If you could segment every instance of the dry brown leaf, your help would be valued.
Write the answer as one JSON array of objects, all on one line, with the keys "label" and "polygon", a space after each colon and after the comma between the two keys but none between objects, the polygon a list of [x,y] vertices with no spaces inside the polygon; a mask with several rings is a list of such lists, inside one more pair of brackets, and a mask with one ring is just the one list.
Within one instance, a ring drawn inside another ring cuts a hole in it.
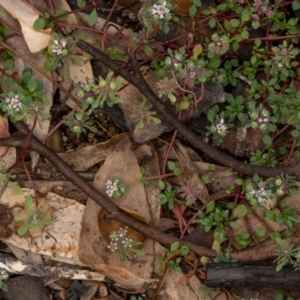
[{"label": "dry brown leaf", "polygon": [[[9,147],[6,153],[0,159],[0,163],[2,166],[2,171],[0,172],[5,172],[15,163],[16,157],[16,148],[12,147]],[[2,184],[0,185],[1,187],[2,185]]]},{"label": "dry brown leaf", "polygon": [[[9,136],[9,127],[8,120],[2,116],[0,114],[0,138],[8,138]],[[8,148],[9,147],[3,146],[1,146],[0,149],[0,157],[4,155],[7,152]]]},{"label": "dry brown leaf", "polygon": [[[139,108],[142,104],[142,94],[137,88],[132,85],[128,85],[119,92],[120,97],[122,101],[119,105],[123,112],[126,121],[126,125],[130,132],[131,136],[135,142],[139,143],[143,143],[154,139],[160,136],[164,132],[172,130],[172,127],[163,120],[160,124],[155,124],[153,121],[145,120],[144,125],[140,132],[140,135],[134,135],[135,126],[137,125],[138,121],[135,116],[134,110]],[[147,82],[154,91],[157,92],[157,88],[156,84],[157,80],[155,79],[154,72],[144,67],[141,68],[142,73],[147,73],[143,76]],[[153,108],[149,110],[154,111]]]},{"label": "dry brown leaf", "polygon": [[126,132],[121,134],[117,135],[110,139],[110,140],[103,143],[100,143],[93,145],[84,146],[76,150],[58,154],[60,157],[76,171],[85,171],[96,164],[105,159],[112,150],[114,146],[128,134]]},{"label": "dry brown leaf", "polygon": [[178,285],[177,284],[184,274],[180,272],[173,270],[169,270],[165,276],[164,284],[163,287],[158,295],[157,299],[162,300],[166,299],[171,300],[180,300],[184,299],[193,300],[210,300],[209,296],[201,292],[200,288],[201,284],[199,280],[195,275]]},{"label": "dry brown leaf", "polygon": [[[21,0],[8,1],[6,0],[0,0],[0,5],[14,18],[18,20],[21,26],[22,31],[24,38],[31,53],[36,53],[42,50],[47,47],[52,36],[52,30],[49,28],[45,30],[37,31],[33,29],[33,25],[36,20],[39,16],[31,7]],[[32,2],[33,7],[35,2]]]},{"label": "dry brown leaf", "polygon": [[[197,170],[196,166],[195,166],[194,162],[192,162],[185,147],[183,147],[179,141],[175,141],[174,146],[175,151],[178,157],[180,165],[181,165],[182,171],[193,170]],[[208,196],[208,192],[206,186],[202,181],[200,177],[192,174],[190,175],[181,175],[179,180],[183,182],[186,182],[186,180],[192,179],[195,183],[197,186],[197,188],[194,193],[196,198],[200,199],[203,203],[206,203],[206,200]]]},{"label": "dry brown leaf", "polygon": [[[107,248],[108,245],[101,236],[98,228],[97,219],[101,207],[89,198],[83,220],[80,241],[79,257],[81,261],[93,269],[98,271],[105,272],[109,278],[111,278],[124,288],[129,289],[136,289],[143,290],[149,282],[154,283],[152,277],[155,258],[154,247],[154,241],[149,239],[145,240],[141,248],[148,255],[142,256],[133,255],[133,259],[129,264],[122,261],[113,253]],[[117,176],[125,183],[137,180],[141,177],[140,170],[134,151],[132,149],[132,144],[129,137],[125,136],[120,142],[116,144],[115,148],[108,156],[105,162],[96,175],[94,182],[94,186],[99,190],[104,192],[107,180]],[[128,186],[125,196],[120,199],[111,200],[121,207],[129,209],[138,213],[143,216],[147,223],[152,223],[152,214],[150,211],[150,207],[147,201],[145,189],[143,185],[138,181]],[[123,272],[127,276],[120,276]]]},{"label": "dry brown leaf", "polygon": [[[83,265],[78,259],[78,245],[82,218],[85,207],[73,200],[61,197],[53,193],[48,193],[45,197],[40,199],[53,209],[53,213],[52,220],[55,222],[53,226],[46,226],[45,229],[40,237],[33,238],[29,237],[21,237],[14,233],[10,238],[2,239],[6,244],[11,244],[24,250],[42,254],[53,258],[51,259],[79,265]],[[33,191],[29,189],[23,189],[23,195],[16,195],[10,187],[8,187],[1,198],[0,203],[12,208],[12,214],[15,215],[19,214],[20,208],[25,206],[25,196],[29,195],[33,196]]]}]

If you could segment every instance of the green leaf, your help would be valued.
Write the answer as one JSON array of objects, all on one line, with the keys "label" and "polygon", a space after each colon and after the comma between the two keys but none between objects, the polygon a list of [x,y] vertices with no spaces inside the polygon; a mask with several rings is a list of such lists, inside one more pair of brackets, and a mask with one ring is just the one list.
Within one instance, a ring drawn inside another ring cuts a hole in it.
[{"label": "green leaf", "polygon": [[212,201],[208,203],[206,209],[206,213],[209,213],[213,211],[215,207],[215,201]]},{"label": "green leaf", "polygon": [[235,222],[231,222],[229,223],[231,228],[236,229],[240,226]]},{"label": "green leaf", "polygon": [[240,20],[236,19],[231,19],[230,22],[233,28],[234,27],[239,27],[240,25]]},{"label": "green leaf", "polygon": [[23,226],[18,229],[18,235],[21,236],[25,235],[29,229],[30,228],[30,224],[26,223],[23,225]]},{"label": "green leaf", "polygon": [[167,164],[168,169],[172,171],[176,168],[176,166],[174,162],[172,161],[168,161]]},{"label": "green leaf", "polygon": [[155,117],[151,117],[151,120],[156,124],[160,124],[161,123],[161,119]]},{"label": "green leaf", "polygon": [[10,70],[14,65],[14,61],[11,59],[7,59],[6,61],[5,59],[4,66],[5,71],[6,70]]},{"label": "green leaf", "polygon": [[189,254],[190,251],[188,247],[187,246],[183,246],[180,250],[180,254],[181,256],[185,256],[185,255]]},{"label": "green leaf", "polygon": [[79,8],[82,8],[86,6],[86,0],[77,0],[77,4]]},{"label": "green leaf", "polygon": [[[277,294],[276,295],[274,299],[275,300],[284,300],[284,296],[282,292],[281,292]],[[276,271],[278,271],[282,268],[283,264],[282,266],[281,264],[280,269],[277,270],[278,265],[276,268]]]},{"label": "green leaf", "polygon": [[96,23],[98,18],[96,9],[94,8],[92,12],[88,15],[88,24],[92,26],[93,25]]},{"label": "green leaf", "polygon": [[27,85],[30,92],[34,92],[35,91],[37,87],[37,83],[35,79],[33,78],[31,78],[28,82],[28,84]]},{"label": "green leaf", "polygon": [[160,180],[158,182],[158,187],[160,190],[164,190],[165,189],[165,185],[164,181]]},{"label": "green leaf", "polygon": [[190,105],[190,102],[188,101],[181,101],[178,107],[177,106],[177,110],[183,110],[187,109]]},{"label": "green leaf", "polygon": [[263,140],[263,141],[267,148],[270,148],[272,145],[272,138],[268,135],[264,135]]},{"label": "green leaf", "polygon": [[36,19],[33,25],[33,28],[38,31],[44,29],[46,25],[46,21],[45,19],[40,17],[41,18]]},{"label": "green leaf", "polygon": [[240,178],[239,178],[235,180],[236,184],[240,186],[244,183],[244,180]]},{"label": "green leaf", "polygon": [[171,246],[170,248],[170,252],[174,252],[174,251],[178,250],[180,245],[179,242],[174,242]]},{"label": "green leaf", "polygon": [[72,55],[72,59],[75,61],[78,66],[83,66],[84,64],[84,60],[76,55]]},{"label": "green leaf", "polygon": [[202,45],[200,44],[196,44],[193,49],[193,58],[195,59],[202,53],[203,49]]},{"label": "green leaf", "polygon": [[191,17],[194,17],[196,15],[197,11],[197,7],[194,5],[192,5],[189,9],[189,13]]},{"label": "green leaf", "polygon": [[175,168],[173,172],[175,176],[179,176],[181,173],[181,169],[177,168]]},{"label": "green leaf", "polygon": [[145,45],[144,48],[144,53],[148,56],[152,56],[153,54],[153,50],[149,45]]},{"label": "green leaf", "polygon": [[137,249],[132,249],[132,251],[134,251],[137,255],[142,256],[146,255],[145,254],[145,252],[141,250]]},{"label": "green leaf", "polygon": [[26,195],[25,198],[25,207],[28,212],[30,212],[34,210],[33,201],[33,200],[32,196],[28,195]]},{"label": "green leaf", "polygon": [[249,32],[245,30],[241,31],[241,34],[240,34],[243,39],[248,39],[249,37]]},{"label": "green leaf", "polygon": [[233,216],[237,218],[239,218],[243,217],[247,215],[247,207],[243,204],[238,205],[234,210],[233,215]]},{"label": "green leaf", "polygon": [[2,282],[1,289],[2,291],[7,292],[8,291],[8,287],[6,283]]},{"label": "green leaf", "polygon": [[212,18],[210,19],[208,25],[209,23],[210,28],[214,28],[216,25],[216,19],[214,18]]},{"label": "green leaf", "polygon": [[256,20],[257,21],[253,21],[252,23],[252,27],[255,29],[259,28],[260,26],[260,22]]},{"label": "green leaf", "polygon": [[257,239],[259,239],[265,236],[266,232],[266,229],[264,228],[261,228],[257,229],[257,230],[255,234]]},{"label": "green leaf", "polygon": [[57,20],[62,21],[63,21],[67,20],[69,13],[67,10],[61,9],[62,10],[58,10],[56,13]]},{"label": "green leaf", "polygon": [[276,267],[276,271],[280,271],[285,264],[286,263],[280,263],[282,264],[278,264]]},{"label": "green leaf", "polygon": [[195,6],[200,7],[201,5],[201,0],[194,0],[192,1]]},{"label": "green leaf", "polygon": [[15,194],[18,195],[22,195],[23,193],[23,191],[21,187],[16,185],[13,185],[12,188]]},{"label": "green leaf", "polygon": [[297,130],[293,130],[291,133],[292,136],[296,138],[298,138],[300,136],[300,132]]},{"label": "green leaf", "polygon": [[208,184],[210,182],[210,178],[208,174],[205,174],[201,176],[201,179],[204,184]]},{"label": "green leaf", "polygon": [[216,169],[216,165],[214,164],[209,164],[208,169],[210,171],[214,171]]},{"label": "green leaf", "polygon": [[299,0],[295,0],[292,2],[292,6],[293,10],[296,10],[300,9],[300,1]]},{"label": "green leaf", "polygon": [[252,15],[249,10],[245,9],[244,9],[242,13],[242,21],[246,21],[251,20],[249,19],[253,16]]}]

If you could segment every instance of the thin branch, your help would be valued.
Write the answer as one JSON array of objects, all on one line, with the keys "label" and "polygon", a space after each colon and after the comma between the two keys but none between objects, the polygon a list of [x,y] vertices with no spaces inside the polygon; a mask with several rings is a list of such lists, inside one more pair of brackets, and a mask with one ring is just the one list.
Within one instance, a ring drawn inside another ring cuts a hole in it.
[{"label": "thin branch", "polygon": [[[166,234],[162,233],[156,229],[147,225],[144,223],[137,220],[122,210],[103,194],[83,179],[67,164],[58,156],[34,137],[30,142],[29,148],[36,151],[50,162],[69,180],[84,192],[88,196],[114,216],[115,219],[142,233],[146,236],[155,240],[165,246],[170,247],[172,243],[178,241],[182,246],[186,246],[198,256],[216,257],[216,252],[209,248],[197,245],[193,243],[178,239]],[[233,252],[230,258],[239,260],[240,262],[259,261],[273,258],[275,252],[279,247],[278,243],[266,247],[262,247],[258,249],[254,248],[238,252]],[[0,139],[0,146],[24,147],[26,143],[26,137],[22,137],[20,138],[6,138]],[[29,131],[25,124],[21,122],[18,122],[14,124],[18,130],[24,135],[28,135]],[[300,237],[287,239],[287,242],[291,242],[296,246],[300,246]]]},{"label": "thin branch", "polygon": [[[193,243],[183,241],[166,234],[162,233],[156,229],[132,217],[122,210],[103,194],[90,184],[83,179],[66,163],[58,156],[49,149],[34,137],[30,142],[29,148],[38,152],[42,156],[44,157],[58,169],[63,176],[64,176],[98,204],[109,212],[113,218],[130,227],[137,230],[146,236],[155,240],[168,247],[170,247],[173,242],[179,242],[182,246],[185,245],[198,256],[202,256],[215,257],[215,251],[211,249],[193,244]],[[21,138],[12,138],[0,139],[0,145],[7,145],[24,148],[26,141],[26,137]],[[29,131],[23,122],[13,123],[20,133],[24,135],[28,135]]]},{"label": "thin branch", "polygon": [[[165,120],[182,134],[190,144],[221,164],[241,173],[252,176],[256,174],[262,177],[272,177],[283,173],[295,176],[300,180],[299,164],[288,166],[284,166],[271,168],[267,167],[261,167],[247,164],[239,161],[224,153],[219,151],[209,144],[208,144],[186,126],[179,121],[160,100],[153,90],[148,85],[144,78],[139,78],[133,74],[124,69],[99,50],[80,39],[77,43],[78,47],[92,55],[96,59],[98,59],[106,66],[122,77],[139,90],[151,103],[158,113],[162,115]],[[130,57],[131,63],[133,58]]]}]

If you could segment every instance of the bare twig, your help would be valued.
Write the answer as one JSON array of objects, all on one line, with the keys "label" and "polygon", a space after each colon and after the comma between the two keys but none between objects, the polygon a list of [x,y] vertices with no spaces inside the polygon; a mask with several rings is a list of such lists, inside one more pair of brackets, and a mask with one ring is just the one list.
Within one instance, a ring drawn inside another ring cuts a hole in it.
[{"label": "bare twig", "polygon": [[92,55],[96,59],[98,59],[107,67],[112,70],[138,89],[151,103],[158,113],[162,115],[165,120],[182,134],[190,144],[221,164],[241,173],[252,176],[256,174],[262,177],[272,177],[283,173],[295,176],[300,179],[299,164],[289,166],[273,167],[275,168],[265,167],[261,167],[247,164],[237,160],[226,154],[216,149],[212,145],[208,144],[186,126],[179,121],[169,110],[150,87],[141,74],[138,69],[137,71],[135,59],[132,55],[128,55],[133,68],[134,74],[131,73],[120,66],[102,52],[80,39],[77,43],[78,47]]},{"label": "bare twig", "polygon": [[[155,240],[165,246],[170,247],[172,243],[179,242],[181,246],[186,246],[198,256],[216,257],[216,252],[209,248],[201,246],[182,240],[173,237],[167,234],[162,233],[156,229],[136,219],[122,210],[103,194],[83,179],[67,164],[63,160],[35,138],[32,138],[29,145],[29,148],[36,151],[54,165],[62,174],[91,198],[110,213],[115,219],[140,232],[146,236]],[[250,249],[243,251],[232,253],[231,257],[242,262],[256,261],[269,259],[274,257],[275,250],[279,247],[277,243],[266,247],[262,247],[258,249]],[[24,147],[26,143],[26,136],[19,138],[6,138],[0,139],[0,146]],[[14,124],[19,131],[24,135],[29,135],[29,130],[23,122],[18,122]],[[297,247],[300,243],[300,237],[287,239]]]}]

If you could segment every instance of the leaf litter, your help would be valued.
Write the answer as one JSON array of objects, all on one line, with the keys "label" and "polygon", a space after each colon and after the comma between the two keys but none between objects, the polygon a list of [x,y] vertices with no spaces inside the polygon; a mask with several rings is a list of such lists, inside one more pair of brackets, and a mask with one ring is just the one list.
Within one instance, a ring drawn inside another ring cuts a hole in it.
[{"label": "leaf litter", "polygon": [[[19,225],[14,220],[10,226],[14,233],[8,238],[1,238],[9,247],[40,254],[45,258],[79,266],[86,267],[114,281],[116,286],[129,291],[142,293],[150,289],[156,289],[160,284],[153,274],[159,274],[157,258],[162,252],[161,246],[155,241],[148,239],[144,240],[142,248],[146,254],[142,256],[134,256],[132,261],[125,263],[119,260],[108,248],[107,238],[102,237],[111,235],[110,230],[114,228],[112,224],[113,219],[102,211],[100,206],[90,199],[83,205],[74,200],[63,197],[51,192],[45,192],[41,200],[51,207],[54,226],[47,226],[39,237],[20,237],[15,233]],[[85,171],[97,165],[97,171],[93,184],[99,191],[104,192],[107,180],[117,175],[125,182],[138,181],[129,185],[125,197],[113,201],[121,208],[135,215],[141,216],[146,223],[156,228],[161,225],[161,209],[156,196],[160,191],[155,180],[141,184],[138,180],[141,176],[141,166],[145,177],[160,175],[160,168],[167,147],[156,142],[149,142],[173,128],[163,123],[155,128],[159,131],[154,131],[151,122],[146,123],[141,134],[137,135],[133,131],[137,123],[132,114],[132,107],[141,105],[141,95],[129,85],[122,90],[122,97],[124,101],[121,105],[130,134],[134,141],[143,145],[136,145],[127,134],[116,135],[110,141],[93,145],[84,146],[71,152],[58,154],[77,171]],[[9,45],[19,44],[28,46],[30,50],[17,49],[26,59],[17,59],[11,73],[20,73],[28,65],[27,60],[34,61],[35,65],[42,69],[45,58],[37,52],[47,47],[50,39],[52,39],[51,30],[43,30],[38,32],[33,29],[33,23],[39,16],[22,1],[0,1],[0,5],[8,12],[3,16],[18,28],[18,21],[25,39],[15,36],[8,40]],[[208,203],[213,195],[224,191],[238,176],[225,171],[209,173],[209,164],[205,163],[189,148],[176,141],[169,157],[184,170],[205,170],[212,179],[207,186],[200,178],[196,176],[197,196],[204,203]],[[175,271],[167,271],[159,293],[160,299],[210,299],[198,289],[202,285],[195,275],[181,285],[176,285],[182,274]],[[84,66],[70,65],[69,79],[65,73],[53,74],[53,78],[63,77],[63,83],[69,83],[69,91],[76,91],[77,85],[94,79],[90,62],[87,58]],[[17,215],[25,204],[24,196],[33,194],[33,190],[24,188],[22,196],[14,194],[12,186],[8,186],[1,198],[0,203],[9,208],[13,215]],[[36,71],[33,75],[44,83],[45,97],[51,100],[45,111],[46,115],[50,113],[54,91],[53,83]],[[12,165],[16,157],[15,148],[1,147],[0,158],[5,170]],[[42,127],[37,126],[34,133],[38,138],[42,138],[48,133],[50,124],[49,120],[42,120]],[[70,15],[68,17],[68,24],[85,24],[87,16],[82,14]],[[9,136],[7,121],[0,119],[0,138]],[[238,219],[238,228],[234,230],[234,235],[247,231],[244,220]],[[257,218],[250,216],[248,221],[254,232],[261,225]],[[53,1],[56,9],[69,9],[68,4],[64,1]],[[88,39],[95,46],[101,49],[102,41],[89,34]],[[267,221],[268,226],[277,231],[285,230],[285,226],[277,226],[275,222]],[[146,77],[153,87],[156,83],[152,74],[148,71]],[[72,109],[78,105],[69,97],[66,102]],[[105,21],[98,18],[96,28],[101,29]],[[183,182],[190,179],[191,175],[182,175],[178,178]],[[298,207],[298,201],[287,199],[289,205]],[[166,228],[171,229],[179,224],[173,220]],[[33,168],[38,164],[38,157],[32,156]],[[119,51],[125,50],[115,42],[114,47]],[[232,148],[232,141],[229,141],[223,148]],[[228,293],[225,299],[239,299]],[[36,1],[31,1],[32,5],[42,10]],[[223,94],[215,103],[224,101]],[[257,210],[256,214],[261,217],[263,210]],[[110,33],[117,32],[110,26]],[[241,150],[233,148],[233,153]],[[109,231],[102,235],[101,231]],[[237,249],[243,248],[236,244]]]}]

